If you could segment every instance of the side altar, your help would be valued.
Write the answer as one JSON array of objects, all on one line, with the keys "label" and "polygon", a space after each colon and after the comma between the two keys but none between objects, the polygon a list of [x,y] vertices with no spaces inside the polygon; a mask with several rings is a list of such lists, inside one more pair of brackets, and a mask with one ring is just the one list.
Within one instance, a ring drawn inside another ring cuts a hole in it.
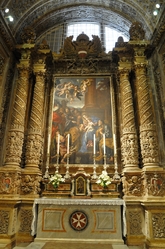
[{"label": "side altar", "polygon": [[104,244],[124,244],[123,238],[126,234],[125,213],[125,205],[123,200],[118,198],[108,199],[110,198],[96,198],[88,199],[48,198],[44,197],[42,198],[35,199],[33,207],[34,218],[32,224],[32,235],[36,235],[35,241],[41,242],[42,241],[73,241],[71,242],[85,241],[85,243],[99,242],[100,243],[104,242]]},{"label": "side altar", "polygon": [[[65,241],[80,242],[84,241],[88,243],[125,244],[123,239],[126,235],[125,206],[125,202],[119,196],[120,179],[111,178],[111,182],[106,189],[97,184],[98,175],[86,173],[89,170],[80,167],[75,174],[70,173],[73,170],[71,165],[69,175],[69,177],[62,174],[62,176],[66,177],[65,181],[60,183],[59,187],[54,189],[51,183],[45,181],[45,187],[42,198],[38,198],[34,200],[33,211],[32,236],[35,236],[35,241]],[[65,169],[60,168],[60,174]],[[106,170],[108,176],[110,175]]]}]

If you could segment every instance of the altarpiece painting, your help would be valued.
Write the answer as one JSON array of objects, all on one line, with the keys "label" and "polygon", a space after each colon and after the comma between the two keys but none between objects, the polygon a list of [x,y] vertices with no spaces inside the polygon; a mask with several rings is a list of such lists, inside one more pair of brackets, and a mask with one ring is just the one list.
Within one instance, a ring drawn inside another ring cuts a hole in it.
[{"label": "altarpiece painting", "polygon": [[97,164],[103,164],[104,154],[106,154],[106,159],[108,164],[113,164],[114,158],[113,132],[112,109],[110,87],[110,78],[102,78],[92,77],[76,78],[56,78],[53,100],[51,128],[50,151],[50,164],[55,164],[57,161],[57,155],[59,155],[59,163],[64,165],[67,161],[67,156],[69,153],[69,164],[93,164],[93,156],[95,153],[95,159]]}]

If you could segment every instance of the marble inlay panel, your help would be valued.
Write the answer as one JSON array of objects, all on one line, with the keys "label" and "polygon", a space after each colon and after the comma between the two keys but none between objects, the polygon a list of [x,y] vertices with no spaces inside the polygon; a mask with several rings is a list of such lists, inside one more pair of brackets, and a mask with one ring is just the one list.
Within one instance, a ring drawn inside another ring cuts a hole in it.
[{"label": "marble inlay panel", "polygon": [[44,209],[43,212],[43,225],[42,230],[45,231],[52,231],[65,232],[65,230],[63,224],[63,217],[65,210],[55,209]]},{"label": "marble inlay panel", "polygon": [[100,211],[94,211],[96,219],[94,231],[92,232],[115,232],[115,219],[116,221],[115,214],[116,214],[114,210],[102,210]]}]

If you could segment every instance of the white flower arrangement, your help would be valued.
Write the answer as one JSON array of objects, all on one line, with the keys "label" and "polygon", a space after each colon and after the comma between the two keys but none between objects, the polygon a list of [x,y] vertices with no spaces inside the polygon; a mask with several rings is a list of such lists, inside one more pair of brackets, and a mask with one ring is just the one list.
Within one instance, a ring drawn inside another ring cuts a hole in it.
[{"label": "white flower arrangement", "polygon": [[106,171],[102,171],[102,174],[98,176],[98,178],[96,182],[96,183],[100,185],[104,188],[106,188],[110,183],[111,185],[111,180],[112,180]]},{"label": "white flower arrangement", "polygon": [[52,184],[54,188],[58,188],[58,187],[61,182],[65,182],[65,178],[63,178],[61,174],[55,173],[56,174],[52,175],[51,176],[49,179],[49,183],[51,183]]}]

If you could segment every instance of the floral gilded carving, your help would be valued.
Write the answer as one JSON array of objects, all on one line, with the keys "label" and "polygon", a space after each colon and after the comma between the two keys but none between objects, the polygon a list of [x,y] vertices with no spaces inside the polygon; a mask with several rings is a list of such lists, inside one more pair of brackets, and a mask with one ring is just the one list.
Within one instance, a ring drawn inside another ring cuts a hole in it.
[{"label": "floral gilded carving", "polygon": [[143,162],[144,164],[151,163],[158,163],[159,161],[158,147],[157,138],[156,130],[155,125],[150,124],[146,125],[148,124],[144,125],[141,125],[140,129],[140,133],[141,147],[143,158]]},{"label": "floral gilded carving", "polygon": [[21,209],[20,214],[20,218],[21,222],[20,225],[19,232],[25,233],[29,233],[30,229],[31,231],[32,216],[32,210],[25,209]]},{"label": "floral gilded carving", "polygon": [[23,175],[21,181],[21,193],[24,194],[37,194],[39,193],[41,189],[40,188],[40,184],[42,177],[33,175]]},{"label": "floral gilded carving", "polygon": [[153,233],[153,237],[158,239],[159,238],[165,238],[165,213],[153,213],[152,216],[152,225]]}]

